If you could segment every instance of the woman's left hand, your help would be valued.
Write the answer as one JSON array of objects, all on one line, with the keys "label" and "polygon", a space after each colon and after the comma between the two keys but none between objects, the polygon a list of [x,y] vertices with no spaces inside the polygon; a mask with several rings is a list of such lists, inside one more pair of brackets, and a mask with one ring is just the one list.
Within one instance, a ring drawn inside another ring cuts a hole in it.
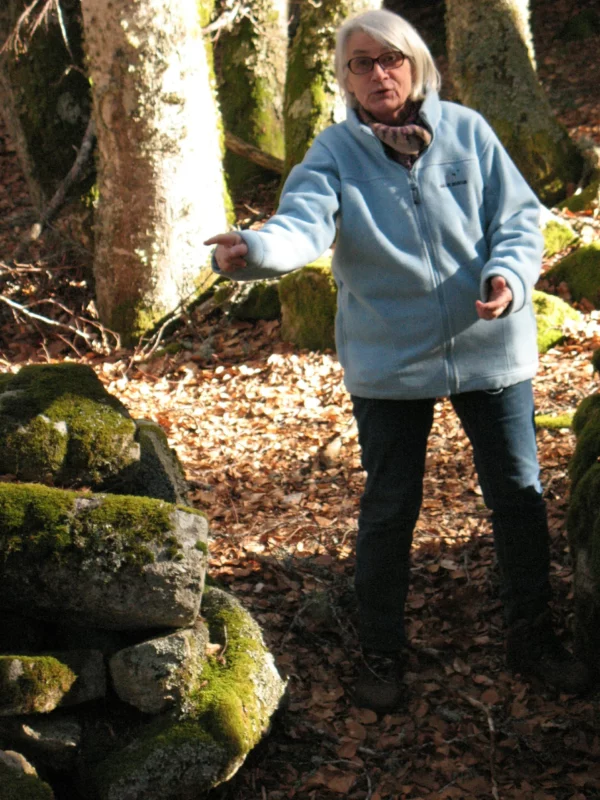
[{"label": "woman's left hand", "polygon": [[476,300],[476,308],[478,316],[482,319],[487,320],[492,320],[501,316],[513,300],[513,295],[505,279],[499,275],[491,279],[489,295],[486,303]]}]

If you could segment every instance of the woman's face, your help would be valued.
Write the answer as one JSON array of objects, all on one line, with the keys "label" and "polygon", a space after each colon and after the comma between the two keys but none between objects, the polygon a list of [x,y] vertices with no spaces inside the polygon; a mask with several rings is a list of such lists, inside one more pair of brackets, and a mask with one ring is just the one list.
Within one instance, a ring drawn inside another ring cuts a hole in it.
[{"label": "woman's face", "polygon": [[[354,95],[359,104],[368,111],[380,122],[387,124],[395,124],[412,90],[412,70],[410,61],[407,57],[401,66],[386,71],[376,62],[370,72],[360,75],[355,75],[348,70],[346,85],[347,90]],[[346,61],[357,56],[367,56],[374,58],[396,49],[378,41],[365,32],[355,31],[348,39],[346,53]]]}]

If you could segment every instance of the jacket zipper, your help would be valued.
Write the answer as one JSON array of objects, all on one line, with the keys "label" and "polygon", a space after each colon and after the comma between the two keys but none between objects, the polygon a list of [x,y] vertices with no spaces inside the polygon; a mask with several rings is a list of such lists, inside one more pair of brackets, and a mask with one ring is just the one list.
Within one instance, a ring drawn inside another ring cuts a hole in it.
[{"label": "jacket zipper", "polygon": [[[427,238],[425,234],[428,228],[425,208],[422,202],[420,190],[417,181],[417,173],[413,167],[407,171],[409,184],[415,208],[415,214],[422,239],[422,245],[430,271],[434,278],[435,289],[440,289],[439,273],[435,266],[427,244]],[[446,377],[449,389],[451,394],[457,392],[459,383],[453,360],[453,339],[451,335],[451,329],[447,310],[440,300],[440,308],[445,336],[444,352]]]}]

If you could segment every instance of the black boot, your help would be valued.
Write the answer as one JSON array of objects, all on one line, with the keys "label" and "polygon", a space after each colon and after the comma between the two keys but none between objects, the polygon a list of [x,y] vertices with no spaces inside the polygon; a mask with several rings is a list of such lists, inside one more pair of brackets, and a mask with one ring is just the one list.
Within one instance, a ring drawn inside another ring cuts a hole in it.
[{"label": "black boot", "polygon": [[508,668],[525,676],[535,676],[550,686],[558,690],[573,694],[581,694],[592,687],[592,675],[590,670],[563,647],[554,631],[550,611],[545,611],[533,620],[521,619],[512,625],[508,631],[506,657]]},{"label": "black boot", "polygon": [[399,706],[405,694],[402,680],[407,660],[406,654],[402,651],[388,653],[375,651],[365,650],[362,655],[362,660],[354,693],[354,702],[358,707],[371,709],[377,713],[383,714],[391,712]]}]

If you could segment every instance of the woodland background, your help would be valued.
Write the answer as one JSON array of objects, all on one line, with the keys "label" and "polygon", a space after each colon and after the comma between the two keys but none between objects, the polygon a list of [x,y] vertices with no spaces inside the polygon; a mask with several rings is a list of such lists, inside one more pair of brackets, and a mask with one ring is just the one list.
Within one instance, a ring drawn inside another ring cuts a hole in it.
[{"label": "woodland background", "polygon": [[[430,444],[423,510],[416,530],[409,610],[410,634],[416,650],[407,678],[410,689],[404,709],[383,718],[352,706],[350,689],[359,657],[352,583],[358,501],[364,479],[348,400],[335,354],[301,351],[279,340],[279,322],[237,323],[208,303],[181,313],[173,326],[131,348],[122,348],[96,318],[89,251],[56,232],[31,245],[24,259],[9,261],[35,215],[11,139],[0,127],[0,266],[3,301],[0,305],[0,370],[14,372],[26,364],[69,360],[92,365],[109,390],[120,397],[135,417],[152,418],[163,426],[192,483],[194,503],[210,515],[212,535],[211,576],[232,590],[261,624],[281,672],[289,677],[290,702],[275,721],[272,732],[231,782],[213,793],[220,800],[348,797],[357,800],[500,797],[504,800],[593,800],[600,797],[600,719],[598,695],[582,699],[556,695],[507,674],[503,662],[504,631],[490,528],[465,437],[446,402],[438,402]],[[570,42],[561,34],[572,16],[595,2],[533,0],[531,10],[539,77],[557,115],[573,137],[588,136],[600,146],[600,35]],[[584,322],[568,331],[563,343],[543,356],[536,386],[538,413],[557,415],[572,412],[583,397],[599,389],[589,358],[600,345],[600,312],[585,309]],[[564,522],[569,490],[567,468],[575,440],[569,428],[539,430],[540,456],[550,515],[554,604],[559,631],[569,640],[572,574]],[[259,226],[275,207],[278,179],[251,182],[238,197],[234,208],[238,224]],[[425,39],[438,36],[443,10],[439,2],[406,4]],[[324,446],[341,435],[341,452],[330,456]],[[578,217],[598,232],[598,221],[584,210]],[[444,55],[438,51],[439,67],[450,82]],[[54,320],[53,326],[31,316],[36,313]]]}]

